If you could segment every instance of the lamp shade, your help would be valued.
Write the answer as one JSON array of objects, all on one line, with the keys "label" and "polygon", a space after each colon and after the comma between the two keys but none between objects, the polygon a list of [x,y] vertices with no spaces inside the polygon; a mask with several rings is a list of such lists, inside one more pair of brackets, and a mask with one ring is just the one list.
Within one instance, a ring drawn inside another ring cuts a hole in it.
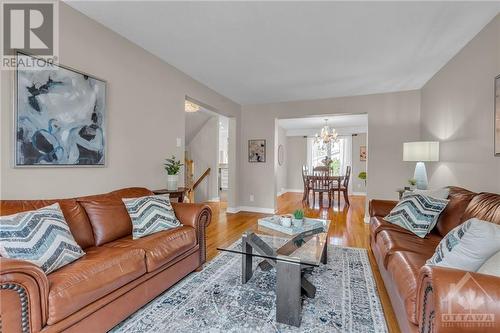
[{"label": "lamp shade", "polygon": [[403,150],[403,161],[414,161],[418,162],[435,161],[439,161],[439,142],[425,141],[420,141],[418,142],[410,142],[404,143]]}]

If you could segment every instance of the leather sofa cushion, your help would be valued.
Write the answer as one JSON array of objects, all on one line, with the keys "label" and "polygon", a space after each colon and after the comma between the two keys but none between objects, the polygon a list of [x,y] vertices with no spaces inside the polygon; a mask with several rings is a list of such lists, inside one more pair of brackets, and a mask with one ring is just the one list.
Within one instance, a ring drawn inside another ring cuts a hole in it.
[{"label": "leather sofa cushion", "polygon": [[54,200],[4,200],[0,201],[0,215],[4,216],[26,211],[36,210],[53,204],[57,202],[59,203],[65,219],[75,240],[82,249],[94,246],[94,239],[92,227],[83,208],[78,203],[75,199],[56,199]]},{"label": "leather sofa cushion", "polygon": [[132,234],[132,222],[121,198],[130,198],[139,197],[145,195],[150,195],[152,192],[144,188],[128,188],[105,194],[83,197],[77,199],[80,204],[84,207],[92,226],[96,246],[100,246],[104,244],[126,236]]},{"label": "leather sofa cushion", "polygon": [[500,194],[486,193],[481,193],[476,196],[471,201],[466,209],[462,219],[463,222],[471,218],[476,218],[485,221],[491,222],[496,224],[500,224]]},{"label": "leather sofa cushion", "polygon": [[397,251],[405,251],[420,254],[428,260],[433,255],[436,248],[442,238],[441,236],[433,233],[427,235],[426,238],[420,238],[415,235],[397,230],[381,230],[376,237],[376,244],[380,253],[384,259],[384,266],[387,268],[388,261],[390,256]]},{"label": "leather sofa cushion", "polygon": [[151,272],[166,264],[175,258],[196,246],[196,233],[194,228],[185,226],[182,226],[174,229],[158,232],[139,239],[133,240],[131,236],[126,237],[110,243],[106,244],[105,247],[122,248],[135,248],[144,249],[146,256],[146,263],[147,271]]},{"label": "leather sofa cushion", "polygon": [[388,261],[387,269],[396,287],[401,298],[404,302],[407,315],[409,320],[418,326],[416,315],[416,298],[419,272],[420,268],[425,265],[427,257],[428,256],[417,253],[401,251],[393,253]]},{"label": "leather sofa cushion", "polygon": [[375,216],[370,219],[370,234],[374,236],[376,236],[380,231],[385,230],[392,230],[397,231],[402,233],[406,233],[410,235],[414,235],[412,232],[397,225],[391,223],[384,220],[383,217]]},{"label": "leather sofa cushion", "polygon": [[140,249],[133,249],[97,247],[87,249],[85,256],[74,262],[48,275],[50,287],[48,298],[48,325],[54,324],[102,297],[121,287],[144,274],[146,270],[144,259],[145,253]]},{"label": "leather sofa cushion", "polygon": [[449,202],[443,212],[441,213],[435,228],[436,231],[443,237],[450,231],[457,226],[463,222],[462,217],[469,203],[476,195],[476,193],[467,190],[459,187],[449,187],[450,191],[448,198]]},{"label": "leather sofa cushion", "polygon": [[96,247],[104,244],[125,236],[131,234],[132,230],[132,222],[121,199],[111,194],[97,196],[99,197],[84,199],[79,199],[80,204],[83,206],[89,218],[93,229]]}]

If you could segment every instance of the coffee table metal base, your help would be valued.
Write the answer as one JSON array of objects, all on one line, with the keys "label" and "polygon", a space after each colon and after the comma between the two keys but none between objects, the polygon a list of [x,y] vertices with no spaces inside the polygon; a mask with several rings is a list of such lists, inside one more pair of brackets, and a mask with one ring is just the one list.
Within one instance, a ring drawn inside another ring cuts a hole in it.
[{"label": "coffee table metal base", "polygon": [[[242,284],[248,283],[253,274],[252,266],[253,250],[262,256],[270,256],[258,265],[265,271],[275,266],[277,279],[276,292],[276,321],[282,323],[299,327],[301,322],[302,302],[302,293],[310,298],[314,298],[316,293],[316,287],[303,276],[304,267],[298,258],[280,256],[274,251],[261,242],[259,238],[254,234],[244,234],[241,243],[243,252],[242,257]],[[326,264],[327,253],[326,244],[322,253],[321,262]],[[312,267],[308,266],[306,269]]]}]

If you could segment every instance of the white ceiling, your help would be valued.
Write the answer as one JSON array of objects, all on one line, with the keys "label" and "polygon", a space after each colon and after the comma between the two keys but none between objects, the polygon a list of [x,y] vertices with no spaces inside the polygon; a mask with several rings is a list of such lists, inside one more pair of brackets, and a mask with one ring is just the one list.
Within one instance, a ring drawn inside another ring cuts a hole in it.
[{"label": "white ceiling", "polygon": [[325,124],[325,119],[328,119],[328,125],[335,128],[340,127],[367,127],[368,123],[367,114],[361,114],[359,115],[324,115],[315,117],[299,118],[283,119],[279,119],[278,122],[279,126],[286,130],[305,129],[318,129],[322,128]]},{"label": "white ceiling", "polygon": [[500,11],[500,3],[416,2],[243,2],[87,1],[71,1],[70,5],[127,38],[220,93],[242,104],[311,99],[419,89]]}]

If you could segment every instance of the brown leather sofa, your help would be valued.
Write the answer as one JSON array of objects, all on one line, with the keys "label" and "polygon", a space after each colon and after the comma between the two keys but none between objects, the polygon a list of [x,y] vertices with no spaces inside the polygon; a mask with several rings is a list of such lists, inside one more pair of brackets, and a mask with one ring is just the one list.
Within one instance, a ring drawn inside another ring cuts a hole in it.
[{"label": "brown leather sofa", "polygon": [[[432,256],[438,243],[451,229],[473,217],[500,225],[500,194],[476,193],[457,187],[450,187],[449,203],[441,215],[435,228],[423,239],[402,228],[387,222],[383,219],[397,203],[396,201],[374,200],[370,201],[370,241],[372,250],[392,304],[401,332],[500,332],[500,277],[474,273],[467,277],[465,271],[447,268],[426,266],[424,262]],[[493,314],[493,317],[484,317],[476,322],[471,322],[472,317],[466,318],[453,315],[468,313],[460,301],[473,294],[484,301],[469,313],[478,314]]]},{"label": "brown leather sofa", "polygon": [[71,199],[53,200],[0,200],[0,214],[5,215],[40,208],[58,201],[75,239],[87,254],[82,258],[47,275],[39,267],[24,261],[0,258],[0,278],[1,332],[105,332],[200,266],[205,262],[205,228],[211,221],[211,211],[208,206],[200,204],[172,203],[176,215],[182,224],[179,228],[161,232],[136,240],[131,238],[132,224],[121,199],[153,194],[145,188],[128,188],[105,194]]}]

